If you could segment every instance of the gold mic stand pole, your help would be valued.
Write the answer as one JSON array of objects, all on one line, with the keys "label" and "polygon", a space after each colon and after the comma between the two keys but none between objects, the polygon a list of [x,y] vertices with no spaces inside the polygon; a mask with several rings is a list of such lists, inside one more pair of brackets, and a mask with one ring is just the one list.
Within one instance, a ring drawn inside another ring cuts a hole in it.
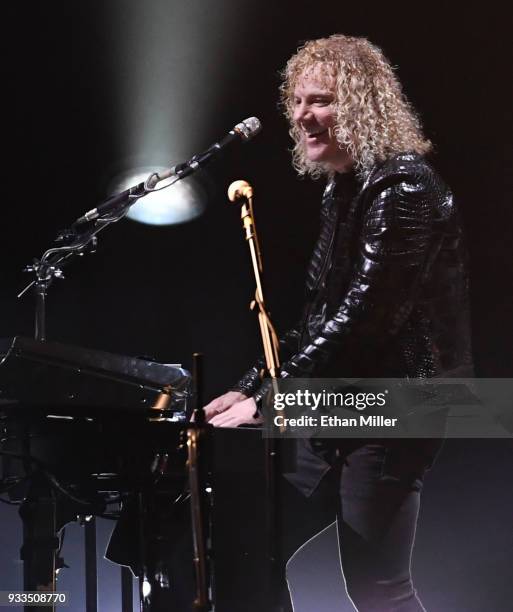
[{"label": "gold mic stand pole", "polygon": [[279,377],[280,362],[279,357],[279,342],[275,331],[266,309],[263,294],[261,276],[263,270],[261,253],[257,236],[253,210],[253,189],[246,181],[239,180],[232,183],[229,188],[228,193],[229,201],[241,203],[241,217],[245,233],[245,237],[250,249],[251,256],[256,285],[255,298],[249,307],[253,310],[258,307],[258,318],[263,345],[267,371],[273,381],[273,385],[276,391],[275,382]]},{"label": "gold mic stand pole", "polygon": [[[241,203],[241,217],[245,233],[245,238],[249,245],[256,284],[255,298],[250,305],[251,310],[258,309],[258,318],[264,351],[267,371],[270,375],[274,392],[278,393],[278,383],[280,363],[279,356],[279,341],[265,306],[261,278],[263,269],[262,260],[256,229],[253,211],[253,188],[245,181],[240,180],[232,183],[228,190],[228,196],[231,202]],[[278,441],[269,435],[264,437],[264,453],[266,485],[265,518],[266,534],[267,538],[268,584],[269,598],[272,612],[277,612],[281,610],[280,597],[284,575],[281,560],[280,548],[282,520],[279,511],[279,473],[280,457]],[[285,428],[280,427],[282,434]]]}]

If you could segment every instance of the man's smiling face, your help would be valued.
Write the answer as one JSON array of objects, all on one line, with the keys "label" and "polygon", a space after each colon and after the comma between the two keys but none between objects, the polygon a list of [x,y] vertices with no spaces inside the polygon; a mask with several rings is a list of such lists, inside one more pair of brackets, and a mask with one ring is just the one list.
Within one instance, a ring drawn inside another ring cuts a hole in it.
[{"label": "man's smiling face", "polygon": [[334,87],[329,87],[324,80],[316,77],[316,69],[300,77],[294,89],[293,106],[293,121],[299,129],[301,134],[301,141],[304,148],[306,157],[313,162],[322,163],[326,169],[343,172],[353,165],[350,157],[346,150],[340,146],[335,136],[334,129],[336,125],[335,103],[336,99]]}]

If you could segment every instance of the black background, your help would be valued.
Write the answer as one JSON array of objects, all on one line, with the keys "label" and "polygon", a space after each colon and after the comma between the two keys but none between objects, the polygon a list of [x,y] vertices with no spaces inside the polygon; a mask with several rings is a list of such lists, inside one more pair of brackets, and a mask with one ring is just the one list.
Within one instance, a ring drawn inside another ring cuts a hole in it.
[{"label": "black background", "polygon": [[[212,77],[222,94],[191,100],[198,112],[212,117],[204,134],[196,134],[191,124],[191,138],[205,149],[245,116],[257,115],[265,129],[252,143],[235,150],[203,171],[211,196],[206,214],[195,222],[161,229],[123,221],[102,234],[98,253],[69,267],[66,280],[51,287],[48,308],[48,338],[125,354],[146,354],[189,365],[192,351],[205,352],[209,393],[221,391],[240,375],[258,349],[258,328],[247,306],[253,291],[252,271],[237,212],[226,204],[225,190],[233,179],[249,179],[256,191],[256,211],[265,262],[266,296],[278,329],[283,330],[297,318],[305,265],[316,234],[321,181],[296,180],[289,160],[287,127],[277,108],[278,73],[300,41],[338,31],[369,37],[388,54],[437,149],[432,161],[456,193],[466,228],[471,260],[473,340],[477,373],[486,376],[511,376],[511,228],[511,98],[507,18],[496,10],[466,8],[464,12],[345,6],[339,8],[321,1],[312,6],[299,2],[257,6],[247,2],[240,20],[245,32],[232,62],[225,61]],[[123,103],[115,89],[116,57],[109,53],[113,24],[123,19],[123,1],[36,5],[13,17],[11,37],[4,148],[8,170],[4,183],[2,234],[3,267],[1,335],[33,334],[31,295],[19,301],[14,296],[27,280],[22,267],[49,247],[57,232],[104,198],[113,171],[126,154],[121,149],[116,114]],[[236,11],[236,3],[220,3],[217,10]]]}]

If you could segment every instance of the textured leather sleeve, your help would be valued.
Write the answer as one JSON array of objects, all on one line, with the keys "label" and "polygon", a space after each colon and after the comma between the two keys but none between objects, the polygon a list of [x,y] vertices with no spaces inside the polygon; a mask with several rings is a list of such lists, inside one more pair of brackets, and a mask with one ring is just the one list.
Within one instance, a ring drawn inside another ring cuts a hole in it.
[{"label": "textured leather sleeve", "polygon": [[[265,367],[265,358],[262,354],[257,361],[230,390],[243,393],[249,397],[254,394],[256,390],[260,388],[262,381],[260,373]],[[280,338],[280,359],[285,360],[299,351],[300,333],[297,329],[291,329]]]},{"label": "textured leather sleeve", "polygon": [[282,366],[282,376],[307,377],[327,364],[334,353],[340,349],[350,351],[355,344],[369,342],[373,344],[385,343],[388,337],[398,331],[409,316],[413,304],[415,291],[434,245],[433,226],[439,185],[429,173],[400,178],[396,177],[397,182],[383,185],[373,193],[362,220],[362,226],[357,255],[350,282],[341,303],[328,317],[314,338]]}]

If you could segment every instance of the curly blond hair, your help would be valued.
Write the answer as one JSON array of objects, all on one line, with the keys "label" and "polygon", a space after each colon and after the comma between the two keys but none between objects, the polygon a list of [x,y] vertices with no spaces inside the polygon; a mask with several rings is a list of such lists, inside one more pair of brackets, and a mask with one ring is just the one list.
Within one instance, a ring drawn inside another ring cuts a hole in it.
[{"label": "curly blond hair", "polygon": [[397,153],[410,152],[425,154],[432,149],[431,142],[424,137],[419,119],[404,94],[392,67],[380,49],[364,38],[336,35],[306,42],[290,59],[282,73],[283,82],[280,87],[281,102],[291,126],[289,132],[295,143],[292,151],[293,165],[300,175],[308,174],[314,179],[331,172],[321,163],[313,162],[307,159],[301,140],[301,129],[293,122],[294,102],[294,90],[301,77],[312,76],[335,93],[336,126],[334,132],[340,147],[346,149],[355,162],[357,171],[361,176],[367,174],[375,163]]}]

